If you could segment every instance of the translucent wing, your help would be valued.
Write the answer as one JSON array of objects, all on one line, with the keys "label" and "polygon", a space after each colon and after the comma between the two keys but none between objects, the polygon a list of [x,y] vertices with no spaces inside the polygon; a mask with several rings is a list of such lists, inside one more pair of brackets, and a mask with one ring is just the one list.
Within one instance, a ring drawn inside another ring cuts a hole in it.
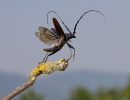
[{"label": "translucent wing", "polygon": [[55,28],[51,28],[51,32],[52,30],[58,37],[58,34]]},{"label": "translucent wing", "polygon": [[53,46],[58,40],[58,36],[54,33],[52,32],[48,29],[44,27],[39,27],[39,31],[41,32],[36,32],[35,34],[41,41],[50,46]]},{"label": "translucent wing", "polygon": [[[56,30],[56,28],[51,28],[51,32],[52,30],[57,36],[58,34]],[[66,37],[70,35],[69,33],[64,33]],[[69,41],[70,41],[70,40],[69,39]]]}]

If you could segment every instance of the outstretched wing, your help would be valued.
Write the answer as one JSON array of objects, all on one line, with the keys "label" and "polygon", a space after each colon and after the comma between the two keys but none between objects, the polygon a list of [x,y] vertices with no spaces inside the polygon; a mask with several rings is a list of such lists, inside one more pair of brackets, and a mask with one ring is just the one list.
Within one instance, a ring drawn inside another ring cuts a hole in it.
[{"label": "outstretched wing", "polygon": [[55,28],[51,28],[52,33],[53,31],[58,37],[58,34]]},{"label": "outstretched wing", "polygon": [[65,42],[66,41],[66,37],[63,30],[62,29],[60,25],[56,19],[54,18],[53,17],[53,22],[55,27],[58,34],[59,38],[64,38]]},{"label": "outstretched wing", "polygon": [[50,46],[56,45],[55,44],[58,40],[59,35],[58,37],[57,34],[56,34],[52,32],[48,29],[44,27],[39,27],[39,31],[41,32],[36,32],[35,34],[41,41]]}]

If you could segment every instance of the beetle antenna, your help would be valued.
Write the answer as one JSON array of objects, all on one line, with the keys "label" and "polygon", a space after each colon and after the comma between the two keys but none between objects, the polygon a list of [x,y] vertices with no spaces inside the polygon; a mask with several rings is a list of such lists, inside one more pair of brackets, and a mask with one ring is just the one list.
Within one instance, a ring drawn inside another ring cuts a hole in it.
[{"label": "beetle antenna", "polygon": [[59,15],[54,11],[49,11],[47,14],[47,23],[49,26],[48,21],[48,16],[50,12],[52,12],[56,14],[58,16],[62,23],[69,32],[71,34],[72,33],[69,29],[65,24]]},{"label": "beetle antenna", "polygon": [[76,23],[74,29],[73,36],[76,32],[76,29],[77,25],[82,18],[85,14],[93,11],[96,12],[100,13],[104,18],[105,22],[106,25],[106,19],[104,15],[102,15],[104,14],[99,11],[95,10],[90,10],[86,12],[79,18],[79,19]]}]

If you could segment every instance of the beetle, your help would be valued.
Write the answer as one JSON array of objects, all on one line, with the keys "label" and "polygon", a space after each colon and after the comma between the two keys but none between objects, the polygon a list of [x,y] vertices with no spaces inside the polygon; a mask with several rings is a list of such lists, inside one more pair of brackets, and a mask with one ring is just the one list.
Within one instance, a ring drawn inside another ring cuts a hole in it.
[{"label": "beetle", "polygon": [[[47,44],[53,46],[50,48],[44,48],[43,50],[47,52],[47,53],[44,59],[43,58],[43,62],[47,62],[46,61],[48,57],[49,56],[53,55],[54,54],[60,50],[64,45],[66,42],[66,37],[63,30],[62,29],[60,25],[56,19],[57,18],[53,18],[53,23],[57,32],[58,33],[55,33],[44,27],[39,27],[39,31],[41,32],[36,32],[35,35],[43,42]],[[49,54],[48,53],[48,52],[52,52]]]},{"label": "beetle", "polygon": [[[94,11],[94,12],[98,12],[99,13],[104,17],[105,21],[106,24],[106,20],[104,16],[100,11],[95,10],[91,10],[86,12],[79,18],[79,19],[76,23],[74,29],[73,34],[69,29],[64,23],[58,14],[54,11],[49,11],[47,15],[47,24],[48,22],[48,16],[50,12],[54,12],[58,16],[62,23],[69,32],[69,34],[65,33],[64,32],[60,25],[56,19],[57,18],[53,18],[53,23],[55,27],[56,28],[51,28],[51,31],[48,29],[44,27],[39,27],[39,31],[41,32],[36,32],[35,34],[40,40],[46,44],[50,45],[52,47],[50,48],[44,48],[43,50],[47,52],[47,53],[44,59],[43,58],[43,62],[47,62],[45,61],[49,58],[47,57],[50,56],[54,54],[60,50],[66,43],[70,49],[70,50],[73,49],[74,49],[73,59],[75,55],[75,48],[69,43],[67,42],[71,40],[69,39],[76,38],[75,33],[76,33],[76,29],[77,25],[81,19],[86,13]],[[51,52],[49,55],[48,52]]]}]

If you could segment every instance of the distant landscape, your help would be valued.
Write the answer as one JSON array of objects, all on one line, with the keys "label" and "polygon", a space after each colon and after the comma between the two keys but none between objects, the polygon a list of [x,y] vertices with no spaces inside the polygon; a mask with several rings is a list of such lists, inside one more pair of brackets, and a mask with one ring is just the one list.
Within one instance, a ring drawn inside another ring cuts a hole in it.
[{"label": "distant landscape", "polygon": [[[70,90],[75,87],[78,86],[83,86],[93,91],[94,90],[98,88],[100,86],[110,87],[115,86],[123,87],[126,85],[127,81],[128,75],[122,74],[114,74],[102,73],[94,72],[80,71],[78,72],[71,72],[73,73],[67,72],[60,72],[54,73],[50,75],[46,75],[45,77],[45,79],[43,75],[42,75],[36,80],[34,85],[31,88],[35,89],[38,93],[43,94],[45,95],[46,99],[47,100],[48,100],[51,98],[64,98],[67,96],[68,96]],[[2,72],[0,72],[0,98],[4,96],[22,84],[27,80],[27,77],[20,76],[19,74],[6,74]],[[16,98],[19,96],[15,97]]]}]

